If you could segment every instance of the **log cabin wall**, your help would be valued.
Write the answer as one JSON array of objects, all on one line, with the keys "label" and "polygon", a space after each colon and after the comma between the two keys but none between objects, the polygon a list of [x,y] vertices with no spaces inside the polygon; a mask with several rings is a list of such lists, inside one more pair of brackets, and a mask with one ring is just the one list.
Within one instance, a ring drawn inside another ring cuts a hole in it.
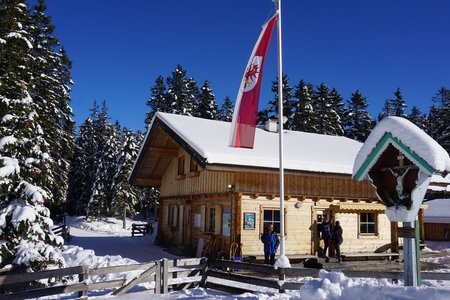
[{"label": "log cabin wall", "polygon": [[[204,169],[198,165],[198,171],[191,172],[191,156],[180,148],[178,156],[183,158],[184,166],[184,174],[180,175],[178,166],[179,160],[174,157],[162,179],[161,190],[161,197],[229,192],[229,184],[235,192],[275,195],[279,193],[279,177],[277,171],[259,169],[258,172],[245,172],[242,168],[237,171],[223,171]],[[285,177],[285,195],[298,196],[309,196],[343,198],[370,199],[376,199],[375,190],[369,181],[365,181],[359,182],[352,179],[350,175],[318,174],[297,174],[287,171]]]}]

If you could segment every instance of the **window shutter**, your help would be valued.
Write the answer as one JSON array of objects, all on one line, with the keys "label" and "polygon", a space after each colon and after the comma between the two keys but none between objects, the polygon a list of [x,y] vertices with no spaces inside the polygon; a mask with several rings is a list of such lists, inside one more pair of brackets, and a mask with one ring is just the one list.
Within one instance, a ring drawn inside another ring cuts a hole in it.
[{"label": "window shutter", "polygon": [[203,232],[205,231],[205,227],[206,211],[206,207],[205,205],[201,205],[201,227],[200,227]]},{"label": "window shutter", "polygon": [[215,234],[221,234],[222,224],[222,206],[217,205],[215,209]]}]

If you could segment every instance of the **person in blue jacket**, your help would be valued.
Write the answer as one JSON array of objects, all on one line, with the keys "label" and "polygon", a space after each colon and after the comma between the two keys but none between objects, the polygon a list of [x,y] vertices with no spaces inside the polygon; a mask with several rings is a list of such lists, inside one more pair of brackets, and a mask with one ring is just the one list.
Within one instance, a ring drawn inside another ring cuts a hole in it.
[{"label": "person in blue jacket", "polygon": [[265,231],[261,237],[261,240],[264,244],[264,248],[265,264],[269,264],[269,262],[272,266],[275,262],[275,255],[280,242],[277,234],[273,230],[273,224],[269,224],[266,231]]}]

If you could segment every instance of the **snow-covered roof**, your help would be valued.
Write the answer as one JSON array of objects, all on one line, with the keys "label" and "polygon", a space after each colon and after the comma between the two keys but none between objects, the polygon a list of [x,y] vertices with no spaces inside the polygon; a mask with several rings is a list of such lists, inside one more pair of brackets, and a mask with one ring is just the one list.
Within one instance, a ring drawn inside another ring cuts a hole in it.
[{"label": "snow-covered roof", "polygon": [[360,177],[356,175],[360,173],[362,169],[369,169],[370,166],[366,165],[369,157],[373,154],[379,143],[386,135],[390,135],[399,141],[433,169],[431,173],[436,172],[450,172],[450,157],[446,150],[427,134],[411,122],[401,117],[390,116],[383,119],[373,130],[360,150],[356,158],[353,169],[353,177]]},{"label": "snow-covered roof", "polygon": [[428,208],[424,210],[424,221],[427,223],[450,223],[450,199],[436,199],[429,201],[428,201],[424,203],[428,205]]},{"label": "snow-covered roof", "polygon": [[[268,168],[279,168],[279,133],[269,132],[260,128],[256,129],[254,149],[234,148],[228,146],[231,123],[173,114],[157,112],[155,117],[163,122],[200,155],[204,158],[207,164],[216,164],[233,165]],[[332,136],[293,131],[284,131],[284,168],[290,170],[347,174],[351,174],[354,160],[362,144],[354,140],[339,136]]]}]

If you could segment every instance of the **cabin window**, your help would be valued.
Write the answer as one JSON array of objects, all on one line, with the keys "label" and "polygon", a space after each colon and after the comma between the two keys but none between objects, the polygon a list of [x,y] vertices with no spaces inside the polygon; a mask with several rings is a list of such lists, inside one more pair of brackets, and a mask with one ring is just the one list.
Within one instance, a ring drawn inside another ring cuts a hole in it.
[{"label": "cabin window", "polygon": [[216,209],[214,208],[209,208],[209,226],[208,231],[212,233],[215,233],[216,215]]},{"label": "cabin window", "polygon": [[217,205],[212,205],[214,206],[208,206],[206,209],[206,227],[206,232],[213,234],[221,234],[222,209],[221,206]]},{"label": "cabin window", "polygon": [[375,235],[376,233],[376,217],[375,213],[373,213],[361,212],[359,218],[360,216],[359,223],[359,234],[362,235]]},{"label": "cabin window", "polygon": [[178,212],[177,206],[173,205],[171,205],[170,207],[169,205],[168,220],[168,225],[171,226],[177,226]]},{"label": "cabin window", "polygon": [[184,169],[185,159],[183,155],[182,157],[178,157],[178,174],[179,176],[183,176],[185,173],[184,174]]},{"label": "cabin window", "polygon": [[195,161],[192,157],[191,155],[190,160],[190,172],[198,172],[198,166]]},{"label": "cabin window", "polygon": [[273,209],[265,208],[263,211],[263,230],[264,232],[269,224],[273,224],[274,228],[274,231],[279,234],[280,232],[280,210],[278,209]]}]

